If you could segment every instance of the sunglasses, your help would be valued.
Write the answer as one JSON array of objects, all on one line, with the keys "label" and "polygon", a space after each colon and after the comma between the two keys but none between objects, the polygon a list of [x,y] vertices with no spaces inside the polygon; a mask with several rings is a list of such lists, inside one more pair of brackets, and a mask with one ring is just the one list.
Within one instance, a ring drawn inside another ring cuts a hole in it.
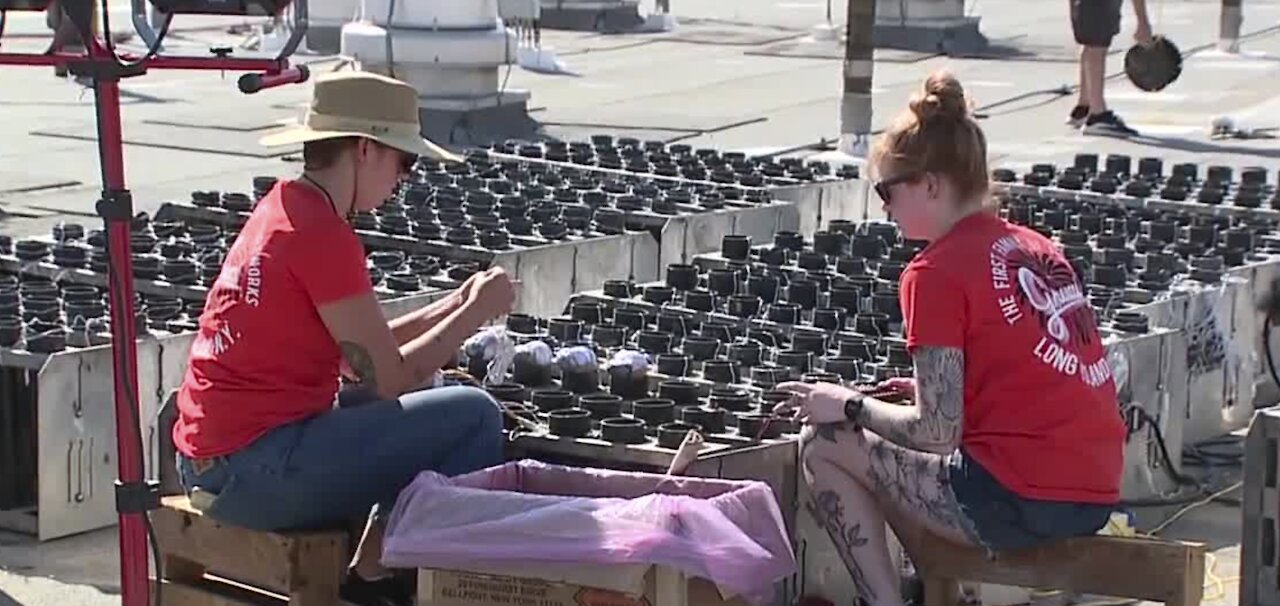
[{"label": "sunglasses", "polygon": [[418,162],[419,156],[379,142],[374,142],[380,147],[397,153],[399,158],[399,167],[401,175],[411,175]]},{"label": "sunglasses", "polygon": [[400,168],[402,174],[409,175],[413,173],[413,171],[417,164],[419,159],[418,155],[404,152],[400,152]]},{"label": "sunglasses", "polygon": [[892,192],[892,187],[899,184],[911,182],[917,180],[920,175],[913,173],[904,174],[878,181],[872,186],[885,205],[891,204]]}]

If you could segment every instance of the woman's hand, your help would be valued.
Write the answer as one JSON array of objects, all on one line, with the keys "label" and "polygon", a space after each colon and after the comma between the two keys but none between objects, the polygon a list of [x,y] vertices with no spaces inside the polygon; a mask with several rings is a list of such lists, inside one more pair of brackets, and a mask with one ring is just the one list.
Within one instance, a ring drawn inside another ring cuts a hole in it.
[{"label": "woman's hand", "polygon": [[495,318],[510,312],[513,306],[515,297],[515,287],[505,270],[498,266],[477,274],[476,280],[471,286],[471,295],[466,304],[471,307],[478,310],[487,318]]},{"label": "woman's hand", "polygon": [[784,414],[790,408],[793,412],[793,416],[799,421],[807,424],[816,425],[845,422],[849,420],[845,414],[845,401],[860,395],[852,389],[831,383],[818,383],[786,382],[776,386],[776,390],[791,392],[793,395],[792,399],[775,407],[775,414]]},{"label": "woman's hand", "polygon": [[877,392],[881,392],[885,391],[904,396],[914,400],[916,392],[916,382],[914,378],[900,377],[898,378],[890,378],[877,384],[875,388]]},{"label": "woman's hand", "polygon": [[475,286],[479,278],[484,272],[476,272],[470,276],[457,288],[451,294],[453,306],[455,308],[459,307],[473,299],[475,295]]}]

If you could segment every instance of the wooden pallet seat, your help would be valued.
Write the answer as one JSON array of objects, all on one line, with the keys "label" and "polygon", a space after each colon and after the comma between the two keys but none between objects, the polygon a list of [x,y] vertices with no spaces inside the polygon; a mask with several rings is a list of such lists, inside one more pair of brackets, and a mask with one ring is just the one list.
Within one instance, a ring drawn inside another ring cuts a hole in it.
[{"label": "wooden pallet seat", "polygon": [[928,546],[913,553],[913,558],[925,582],[926,606],[956,606],[960,581],[977,582],[1019,587],[1065,590],[1083,594],[1093,594],[1158,602],[1171,606],[1198,606],[1203,596],[1206,550],[1203,544],[1147,538],[1106,536],[1092,536],[1064,540],[1042,547],[999,554],[993,561],[982,550],[945,541],[931,541]]},{"label": "wooden pallet seat", "polygon": [[349,533],[345,530],[292,532],[260,532],[222,523],[202,514],[186,496],[170,496],[163,499],[161,508],[152,513],[162,567],[161,606],[226,606],[252,604],[287,604],[291,606],[341,606],[338,592],[349,558]]}]

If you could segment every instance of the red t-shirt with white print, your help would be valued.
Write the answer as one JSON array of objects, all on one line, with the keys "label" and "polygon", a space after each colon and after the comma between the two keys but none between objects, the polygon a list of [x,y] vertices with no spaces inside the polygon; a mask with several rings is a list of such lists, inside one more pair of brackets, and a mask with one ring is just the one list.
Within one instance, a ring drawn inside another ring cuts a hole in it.
[{"label": "red t-shirt with white print", "polygon": [[362,243],[322,194],[305,184],[281,180],[258,204],[229,251],[199,320],[199,331],[191,349],[188,368],[177,399],[179,414],[172,436],[177,450],[190,457],[212,457],[235,453],[272,429],[331,410],[339,384],[340,351],[317,312],[318,306],[372,290]]},{"label": "red t-shirt with white print", "polygon": [[1008,489],[1022,497],[1039,500],[1110,504],[1118,501],[1126,431],[1117,404],[1116,388],[1094,315],[1075,272],[1053,242],[1035,232],[983,211],[960,220],[949,232],[925,248],[903,271],[900,292],[908,349],[931,346],[961,348],[965,355],[962,448]]}]

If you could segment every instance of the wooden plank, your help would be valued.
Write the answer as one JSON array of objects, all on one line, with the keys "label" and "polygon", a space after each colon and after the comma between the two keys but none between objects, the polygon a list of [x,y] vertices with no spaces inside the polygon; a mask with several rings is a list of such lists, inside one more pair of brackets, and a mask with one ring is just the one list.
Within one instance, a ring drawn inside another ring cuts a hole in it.
[{"label": "wooden plank", "polygon": [[167,561],[184,560],[200,564],[209,572],[291,596],[297,606],[335,606],[338,602],[338,589],[349,557],[347,532],[343,531],[315,531],[280,533],[260,532],[223,524],[205,516],[184,496],[173,496],[162,499],[163,507],[153,515],[158,540]]},{"label": "wooden plank", "polygon": [[290,606],[342,606],[339,596],[339,588],[349,557],[345,533],[331,532],[323,536],[311,536],[300,540],[293,555],[294,559],[291,563],[293,575],[290,581]]},{"label": "wooden plank", "polygon": [[162,580],[160,599],[155,599],[155,588],[154,581],[149,584],[153,598],[152,602],[160,606],[282,606],[285,600],[236,586],[216,582],[212,580],[185,581]]},{"label": "wooden plank", "polygon": [[290,580],[289,564],[292,560],[293,540],[281,534],[258,532],[226,525],[203,515],[191,507],[186,498],[164,498],[164,506],[153,513],[152,519],[160,549],[166,555],[203,564],[209,572],[223,575],[270,590],[288,593]]},{"label": "wooden plank", "polygon": [[1070,539],[1042,547],[1000,554],[992,561],[980,550],[939,540],[929,542],[926,548],[914,550],[918,565],[927,578],[972,581],[1027,587],[1068,589],[1077,592],[1143,599],[1172,604],[1198,604],[1203,592],[1205,544],[1118,537],[1095,536]]}]

